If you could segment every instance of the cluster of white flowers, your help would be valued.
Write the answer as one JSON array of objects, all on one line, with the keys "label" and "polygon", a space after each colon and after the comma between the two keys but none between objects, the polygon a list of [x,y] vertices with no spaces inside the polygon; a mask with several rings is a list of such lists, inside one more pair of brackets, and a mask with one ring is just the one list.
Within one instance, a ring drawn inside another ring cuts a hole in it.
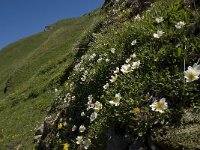
[{"label": "cluster of white flowers", "polygon": [[[86,129],[84,125],[81,125],[79,128],[79,132],[81,133],[85,132]],[[77,127],[75,124],[72,128],[72,132],[76,131]]]},{"label": "cluster of white flowers", "polygon": [[139,68],[140,64],[140,60],[136,61],[132,61],[134,60],[135,57],[136,59],[136,54],[132,54],[127,60],[126,58],[126,64],[122,65],[120,71],[124,74],[126,74],[133,71],[135,69]]},{"label": "cluster of white flowers", "polygon": [[[136,58],[136,54],[135,53],[131,55],[130,56],[127,60],[126,58],[126,64],[122,65],[120,70],[119,66],[118,68],[117,66],[115,70],[114,69],[114,73],[115,74],[111,75],[111,79],[109,79],[111,83],[113,83],[118,79],[120,71],[124,74],[126,74],[133,71],[135,69],[139,68],[140,64],[140,60],[136,61],[133,60]],[[116,93],[118,94],[115,94],[115,96],[113,100],[112,100],[108,102],[112,105],[119,106],[121,98],[122,98],[120,93]],[[109,87],[109,83],[107,83],[103,86],[104,90],[105,90]],[[131,45],[132,45],[136,44],[136,40],[135,39],[134,44],[132,41]]]},{"label": "cluster of white flowers", "polygon": [[90,56],[86,55],[83,55],[81,58],[80,62],[75,65],[74,70],[77,72],[85,70],[84,65],[83,67],[84,61],[90,59],[88,57]]},{"label": "cluster of white flowers", "polygon": [[84,81],[86,80],[88,73],[88,72],[89,71],[85,70],[81,78],[81,81],[85,82]]},{"label": "cluster of white flowers", "polygon": [[[153,34],[153,37],[158,39],[162,36],[164,35],[162,34],[166,33],[161,30],[158,30],[157,32]],[[178,29],[184,28],[183,27],[187,24],[183,21],[180,21],[176,23],[175,27]],[[163,17],[157,17],[155,20],[158,24],[164,21]]]},{"label": "cluster of white flowers", "polygon": [[97,63],[99,63],[103,61],[104,59],[105,62],[109,62],[111,60],[107,57],[109,56],[105,53],[98,56],[100,57],[97,59]]},{"label": "cluster of white flowers", "polygon": [[75,87],[75,83],[73,82],[66,82],[65,85],[66,88],[68,88],[68,90],[73,91],[74,87]]},{"label": "cluster of white flowers", "polygon": [[[131,54],[130,57],[126,59],[125,64],[124,64],[120,67],[116,67],[115,71],[114,69],[114,74],[112,74],[110,80],[109,78],[110,83],[114,83],[119,77],[121,72],[124,75],[134,71],[134,70],[139,68],[140,64],[140,60],[135,61],[136,55],[137,54]],[[105,53],[98,56],[96,55],[98,54],[94,53],[90,56],[86,56],[82,57],[80,62],[75,66],[75,70],[78,71],[84,71],[82,77],[81,76],[81,81],[85,81],[87,77],[88,73],[88,71],[84,69],[85,68],[81,65],[83,64],[83,60],[87,58],[87,60],[91,61],[95,59],[96,57],[97,63],[99,63],[103,61],[108,62],[111,60],[106,56],[109,56]],[[97,101],[95,101],[92,95],[88,96],[87,108],[86,110],[88,111],[92,109],[93,111],[90,115],[90,117],[88,116],[90,119],[90,122],[92,122],[97,118],[98,114],[102,108],[103,106],[101,102]],[[193,66],[193,67],[189,66],[187,71],[184,71],[184,78],[185,76],[187,82],[191,82],[199,79],[200,71],[200,66],[196,62]],[[164,113],[168,108],[168,105],[165,98],[163,98],[159,100],[155,100],[150,106],[152,110],[160,113]],[[77,144],[81,147],[85,149],[89,149],[87,148],[91,145],[91,141],[89,138],[85,138],[82,136],[77,136],[76,141]],[[116,93],[113,99],[109,101],[110,104],[115,106],[119,106],[121,102],[122,97],[120,93]],[[165,32],[161,31],[163,30],[158,30],[157,32],[153,34],[153,37],[159,39]],[[180,29],[185,26],[185,22],[181,21],[174,26],[178,29]],[[68,92],[64,100],[66,101],[68,100],[75,99],[75,96],[71,96]],[[160,24],[164,21],[163,17],[159,17],[155,18],[156,23]],[[78,127],[80,133],[81,133],[85,132],[86,128],[83,124]],[[104,90],[108,89],[110,85],[109,85],[108,81],[103,87]],[[113,55],[114,54],[116,53],[116,49],[111,47],[110,51]],[[135,16],[134,20],[140,21],[142,18],[138,15],[136,16]],[[133,46],[137,44],[137,40],[136,39],[131,42],[132,47]],[[75,124],[72,128],[72,132],[77,130],[77,126]],[[83,117],[87,115],[85,113],[83,110],[80,115]]]},{"label": "cluster of white flowers", "polygon": [[93,53],[89,58],[89,61],[93,60],[97,55],[95,54],[97,53]]},{"label": "cluster of white flowers", "polygon": [[64,103],[66,103],[72,100],[73,101],[74,101],[76,97],[72,95],[69,93],[67,93],[63,99],[64,101]]},{"label": "cluster of white flowers", "polygon": [[88,98],[87,107],[87,111],[93,108],[94,108],[93,100],[93,96],[91,95],[89,95]]},{"label": "cluster of white flowers", "polygon": [[[76,144],[77,144],[84,148],[84,149],[88,149],[88,148],[91,144],[91,140],[87,138],[84,139],[83,136],[77,136],[76,140]],[[86,129],[84,125],[81,125],[79,128],[79,132],[81,133],[85,132]],[[75,130],[76,132],[77,127],[75,124],[72,128],[73,133]]]},{"label": "cluster of white flowers", "polygon": [[103,107],[102,103],[98,101],[94,102],[93,101],[93,97],[94,96],[90,95],[88,97],[87,107],[87,111],[91,109],[95,110],[94,111],[90,116],[90,122],[93,122],[97,117],[98,113],[102,108]]},{"label": "cluster of white flowers", "polygon": [[85,148],[83,149],[88,149],[91,144],[92,144],[90,139],[88,138],[83,138],[83,136],[77,136],[76,140],[76,144],[81,145],[79,146]]},{"label": "cluster of white flowers", "polygon": [[197,64],[199,63],[195,63],[192,68],[190,65],[188,68],[188,70],[184,71],[184,77],[186,78],[186,82],[191,82],[199,79],[200,71],[200,65]]},{"label": "cluster of white flowers", "polygon": [[[89,95],[88,98],[87,107],[87,111],[89,111],[91,109],[95,110],[93,111],[95,112],[91,113],[90,118],[90,122],[93,122],[97,117],[98,113],[102,108],[103,107],[102,103],[101,103],[98,101],[93,102],[94,100],[93,96],[91,95]],[[85,149],[89,149],[88,148],[91,144],[91,140],[87,138],[83,138],[83,136],[77,136],[76,140],[76,144],[81,145],[79,146]],[[79,132],[81,133],[85,132],[86,128],[84,125],[81,125],[79,128]],[[77,127],[75,124],[72,128],[73,133],[75,130],[76,132]],[[85,112],[84,111],[82,112],[81,113],[82,118],[84,115],[85,117]]]},{"label": "cluster of white flowers", "polygon": [[81,70],[81,67],[82,63],[80,62],[76,64],[74,68],[74,70],[78,72],[79,71],[84,69],[83,67]]}]

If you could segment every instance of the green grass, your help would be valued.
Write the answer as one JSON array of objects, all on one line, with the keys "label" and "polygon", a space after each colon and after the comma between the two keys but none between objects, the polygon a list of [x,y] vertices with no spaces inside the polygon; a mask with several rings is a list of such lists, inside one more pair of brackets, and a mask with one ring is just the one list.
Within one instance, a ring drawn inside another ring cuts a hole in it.
[{"label": "green grass", "polygon": [[[86,15],[79,18],[66,19],[58,22],[52,25],[53,29],[47,32],[42,32],[11,44],[2,49],[0,53],[0,127],[0,149],[15,149],[13,148],[21,144],[23,149],[32,149],[34,146],[33,142],[34,128],[43,122],[44,118],[57,94],[54,90],[55,88],[59,89],[58,93],[62,90],[63,83],[61,80],[66,74],[67,69],[72,65],[78,51],[76,48],[81,39],[99,18],[97,10],[89,15]],[[6,81],[9,81],[8,90],[6,94],[3,92]]]}]

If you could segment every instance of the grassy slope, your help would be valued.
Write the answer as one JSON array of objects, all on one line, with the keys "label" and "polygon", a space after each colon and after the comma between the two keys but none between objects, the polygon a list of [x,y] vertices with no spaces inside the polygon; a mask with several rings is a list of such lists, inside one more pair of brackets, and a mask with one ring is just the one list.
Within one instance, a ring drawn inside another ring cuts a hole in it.
[{"label": "grassy slope", "polygon": [[[74,19],[66,19],[53,24],[53,30],[46,32],[42,32],[9,45],[3,49],[0,53],[0,101],[0,149],[12,148],[21,144],[25,149],[33,147],[32,141],[34,128],[39,124],[44,117],[55,96],[54,88],[61,88],[62,84],[59,79],[65,74],[65,71],[73,62],[74,57],[78,51],[74,48],[85,30],[90,27],[97,18],[96,15],[86,15],[82,17]],[[7,94],[3,93],[4,84],[7,80],[10,81]]]}]

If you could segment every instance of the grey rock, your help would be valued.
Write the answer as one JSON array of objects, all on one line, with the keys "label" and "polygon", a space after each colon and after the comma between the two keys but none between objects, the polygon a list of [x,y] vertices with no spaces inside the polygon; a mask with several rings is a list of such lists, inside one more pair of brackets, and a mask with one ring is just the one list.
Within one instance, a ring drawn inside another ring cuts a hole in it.
[{"label": "grey rock", "polygon": [[42,125],[35,129],[35,135],[42,135],[43,134],[44,124],[42,124]]},{"label": "grey rock", "polygon": [[34,142],[37,142],[41,139],[42,135],[38,135],[34,136]]},{"label": "grey rock", "polygon": [[124,139],[125,138],[121,136],[116,134],[115,130],[116,129],[113,128],[109,129],[107,134],[108,136],[107,150],[127,150],[128,148],[128,142]]}]

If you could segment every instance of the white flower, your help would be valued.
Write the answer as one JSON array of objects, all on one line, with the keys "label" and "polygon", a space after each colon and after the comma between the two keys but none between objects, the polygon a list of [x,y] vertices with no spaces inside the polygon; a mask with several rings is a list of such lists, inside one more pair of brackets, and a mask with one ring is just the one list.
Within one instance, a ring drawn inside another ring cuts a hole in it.
[{"label": "white flower", "polygon": [[114,100],[108,102],[111,104],[117,106],[119,106],[121,98],[122,98],[120,93],[116,93],[118,94],[115,94],[115,96]]},{"label": "white flower", "polygon": [[103,56],[106,57],[109,55],[106,53],[104,53]]},{"label": "white flower", "polygon": [[85,76],[88,75],[88,71],[86,69],[84,73]]},{"label": "white flower", "polygon": [[81,125],[79,128],[79,130],[81,133],[85,131],[86,129],[84,125]]},{"label": "white flower", "polygon": [[141,19],[140,15],[138,14],[137,14],[134,19],[136,21],[140,21]]},{"label": "white flower", "polygon": [[82,71],[86,68],[83,67],[79,69],[81,70],[79,71]]},{"label": "white flower", "polygon": [[96,101],[94,105],[94,108],[95,112],[99,112],[99,110],[101,110],[103,106],[102,103],[101,103],[98,101]]},{"label": "white flower", "polygon": [[163,98],[162,99],[161,98],[159,102],[155,101],[149,106],[151,107],[153,111],[157,111],[161,113],[165,113],[164,112],[168,107],[168,103],[167,105],[166,100],[167,99]]},{"label": "white flower", "polygon": [[76,144],[82,144],[83,140],[83,136],[77,136],[76,140]]},{"label": "white flower", "polygon": [[63,121],[63,126],[66,126],[67,124],[66,120],[64,123]]},{"label": "white flower", "polygon": [[106,90],[109,86],[109,83],[107,83],[102,87]]},{"label": "white flower", "polygon": [[110,79],[111,83],[115,82],[117,80],[118,76],[117,74],[113,74],[115,75],[110,77],[112,78]]},{"label": "white flower", "polygon": [[196,62],[193,66],[193,70],[194,68],[198,73],[199,75],[200,73],[200,64],[199,66]]},{"label": "white flower", "polygon": [[183,21],[178,22],[175,26],[177,29],[180,29],[184,27],[185,26],[185,22]]},{"label": "white flower", "polygon": [[136,58],[136,54],[134,52],[131,56],[130,54],[130,58],[134,58],[132,59]]},{"label": "white flower", "polygon": [[140,60],[137,61],[132,63],[131,67],[132,69],[136,69],[139,68],[140,64]]},{"label": "white flower", "polygon": [[158,23],[160,23],[164,21],[163,17],[158,17],[154,20]]},{"label": "white flower", "polygon": [[131,43],[132,46],[136,44],[137,42],[136,38],[135,41],[134,39]]},{"label": "white flower", "polygon": [[88,147],[92,144],[90,139],[85,139],[83,142],[84,149],[88,149]]},{"label": "white flower", "polygon": [[81,115],[82,117],[86,115],[85,114],[84,112],[81,112]]},{"label": "white flower", "polygon": [[93,112],[90,117],[90,121],[92,122],[96,119],[98,114],[96,113],[98,112]]},{"label": "white flower", "polygon": [[91,95],[89,95],[88,98],[89,101],[92,101],[93,100],[93,96]]},{"label": "white flower", "polygon": [[87,110],[87,111],[91,109],[92,108],[93,110],[94,106],[94,105],[92,101],[93,100],[93,96],[91,95],[88,96]]},{"label": "white flower", "polygon": [[79,71],[80,67],[81,67],[81,63],[77,63],[79,64],[76,64],[75,68],[74,66],[75,70],[75,71]]},{"label": "white flower", "polygon": [[118,74],[119,72],[119,67],[116,67],[115,71],[114,69],[114,74]]},{"label": "white flower", "polygon": [[111,53],[115,54],[113,53],[115,53],[115,48],[111,48]]},{"label": "white flower", "polygon": [[125,74],[126,74],[132,71],[131,65],[129,64],[126,64],[122,65],[122,66],[120,70]]},{"label": "white flower", "polygon": [[86,76],[84,74],[81,78],[81,81],[85,82],[84,81],[86,80]]},{"label": "white flower", "polygon": [[88,104],[87,111],[94,108],[94,104],[92,103],[90,104]]},{"label": "white flower", "polygon": [[155,33],[153,34],[154,38],[159,38],[165,33],[161,30],[158,30],[157,33]]},{"label": "white flower", "polygon": [[74,101],[76,97],[74,96],[71,97],[72,101]]},{"label": "white flower", "polygon": [[96,61],[99,63],[104,59],[101,57]]},{"label": "white flower", "polygon": [[199,79],[200,71],[200,64],[199,66],[196,62],[193,66],[194,67],[189,66],[187,71],[184,71],[184,77],[186,78],[186,82],[191,82]]},{"label": "white flower", "polygon": [[131,58],[127,58],[129,59],[126,59],[126,63],[129,63],[131,60]]},{"label": "white flower", "polygon": [[89,61],[94,59],[96,56],[96,54],[94,53],[89,57]]},{"label": "white flower", "polygon": [[93,58],[97,56],[96,55],[94,52],[91,57]]},{"label": "white flower", "polygon": [[104,61],[109,62],[110,60],[108,58]]},{"label": "white flower", "polygon": [[59,89],[55,88],[55,92],[58,92],[58,90]]},{"label": "white flower", "polygon": [[75,124],[72,128],[73,133],[77,128],[77,126]]}]

